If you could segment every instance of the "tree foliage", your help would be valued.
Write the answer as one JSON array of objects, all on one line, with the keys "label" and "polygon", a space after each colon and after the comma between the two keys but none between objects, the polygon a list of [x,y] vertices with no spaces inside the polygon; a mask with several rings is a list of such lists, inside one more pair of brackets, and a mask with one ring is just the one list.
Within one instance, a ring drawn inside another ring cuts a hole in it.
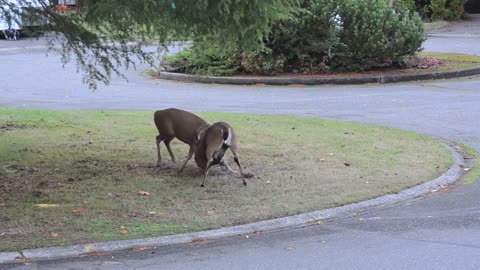
[{"label": "tree foliage", "polygon": [[143,45],[153,41],[164,47],[172,42],[187,38],[200,43],[219,46],[220,51],[245,50],[252,51],[264,48],[263,42],[269,33],[273,22],[288,18],[297,8],[297,0],[198,0],[194,1],[174,0],[79,0],[76,12],[57,11],[55,1],[41,0],[1,0],[0,16],[19,17],[27,7],[29,16],[41,20],[48,21],[43,30],[58,34],[49,39],[50,48],[55,50],[57,44],[64,64],[74,59],[84,75],[84,81],[92,88],[96,88],[96,81],[108,82],[112,74],[122,76],[118,68],[122,65],[135,65],[136,60],[151,62],[153,56],[141,50]]}]

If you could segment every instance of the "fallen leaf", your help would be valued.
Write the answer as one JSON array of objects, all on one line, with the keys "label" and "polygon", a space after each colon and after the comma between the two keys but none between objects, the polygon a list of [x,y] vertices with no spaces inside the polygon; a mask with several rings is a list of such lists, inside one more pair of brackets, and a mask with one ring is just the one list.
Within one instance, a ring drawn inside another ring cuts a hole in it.
[{"label": "fallen leaf", "polygon": [[148,250],[154,249],[154,247],[150,246],[134,246],[132,249],[132,251],[137,252]]},{"label": "fallen leaf", "polygon": [[128,233],[128,227],[124,226],[122,226],[120,227],[120,231],[123,235],[124,234]]},{"label": "fallen leaf", "polygon": [[142,196],[150,196],[150,193],[145,191],[139,191],[138,194]]},{"label": "fallen leaf", "polygon": [[435,189],[433,189],[432,188],[431,193],[437,192],[439,190]]},{"label": "fallen leaf", "polygon": [[90,253],[95,251],[95,249],[92,245],[86,244],[88,245],[84,245],[83,250],[84,248],[85,253]]},{"label": "fallen leaf", "polygon": [[0,203],[0,207],[6,207],[9,206],[5,203]]},{"label": "fallen leaf", "polygon": [[315,223],[319,225],[322,224],[324,223],[321,221],[318,221]]},{"label": "fallen leaf", "polygon": [[348,167],[351,166],[350,163],[345,162],[344,165]]},{"label": "fallen leaf", "polygon": [[83,212],[85,210],[83,208],[79,208],[77,209],[73,209],[71,212],[75,214],[78,214]]},{"label": "fallen leaf", "polygon": [[59,236],[59,233],[55,232],[53,232],[49,235],[54,238],[55,238]]},{"label": "fallen leaf", "polygon": [[94,256],[99,257],[105,256],[108,254],[106,252],[98,251],[97,250],[94,254]]},{"label": "fallen leaf", "polygon": [[206,239],[202,238],[196,238],[198,239],[194,239],[193,238],[192,243],[198,245],[202,245],[213,242],[213,240]]},{"label": "fallen leaf", "polygon": [[439,187],[443,189],[447,188],[448,186],[444,184],[438,184]]},{"label": "fallen leaf", "polygon": [[27,263],[32,262],[32,259],[25,257],[16,257],[15,260],[16,262],[23,263]]},{"label": "fallen leaf", "polygon": [[44,208],[48,208],[57,207],[60,205],[56,204],[50,204],[46,203],[44,204],[34,204],[35,207]]},{"label": "fallen leaf", "polygon": [[359,223],[360,222],[364,222],[366,220],[363,218],[358,218]]}]

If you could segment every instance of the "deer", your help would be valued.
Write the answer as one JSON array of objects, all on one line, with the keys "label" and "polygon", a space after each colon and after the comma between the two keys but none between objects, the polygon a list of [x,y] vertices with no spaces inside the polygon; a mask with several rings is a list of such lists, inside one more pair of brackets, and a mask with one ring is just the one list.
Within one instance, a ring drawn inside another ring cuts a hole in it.
[{"label": "deer", "polygon": [[203,129],[198,132],[197,145],[195,149],[195,161],[197,165],[203,172],[203,181],[200,187],[205,187],[207,175],[211,167],[217,164],[227,168],[230,171],[235,173],[228,165],[223,158],[227,150],[230,149],[234,157],[234,160],[238,167],[243,181],[243,185],[246,186],[247,184],[243,170],[238,157],[238,144],[233,128],[228,124],[224,122],[217,122]]},{"label": "deer", "polygon": [[163,141],[168,151],[172,161],[176,163],[175,157],[170,147],[170,142],[175,138],[176,138],[190,146],[187,158],[179,171],[181,173],[185,168],[188,162],[192,157],[195,152],[199,137],[198,134],[210,126],[206,121],[196,115],[186,111],[174,108],[168,108],[170,109],[159,110],[154,113],[154,121],[159,133],[156,137],[157,155],[158,159],[157,162],[157,166],[161,165],[160,143]]}]

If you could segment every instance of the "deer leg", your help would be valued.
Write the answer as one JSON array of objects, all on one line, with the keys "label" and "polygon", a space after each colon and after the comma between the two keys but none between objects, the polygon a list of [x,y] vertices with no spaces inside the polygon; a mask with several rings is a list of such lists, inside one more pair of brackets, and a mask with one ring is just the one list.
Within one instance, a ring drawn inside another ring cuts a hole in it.
[{"label": "deer leg", "polygon": [[241,166],[237,155],[235,151],[234,150],[230,148],[234,156],[234,160],[238,166],[240,171],[241,176],[243,181],[243,185],[246,186],[247,184],[246,179],[245,181],[243,170]]},{"label": "deer leg", "polygon": [[156,139],[157,153],[157,166],[160,166],[161,162],[161,161],[160,144],[162,140],[161,136],[159,134],[157,137],[156,135]]},{"label": "deer leg", "polygon": [[179,171],[179,173],[183,172],[183,171],[185,168],[188,162],[192,157],[195,151],[195,146],[193,145],[191,145],[189,151],[187,158],[183,165]]},{"label": "deer leg", "polygon": [[211,167],[212,166],[215,164],[210,160],[211,161],[208,161],[206,169],[204,170],[204,174],[203,181],[201,185],[201,187],[205,187],[206,182],[206,178],[208,174],[209,170]]},{"label": "deer leg", "polygon": [[165,139],[164,142],[166,146],[171,158],[174,163],[176,163],[176,160],[174,155],[170,147],[170,142],[174,139],[172,138],[168,138],[170,139]]}]

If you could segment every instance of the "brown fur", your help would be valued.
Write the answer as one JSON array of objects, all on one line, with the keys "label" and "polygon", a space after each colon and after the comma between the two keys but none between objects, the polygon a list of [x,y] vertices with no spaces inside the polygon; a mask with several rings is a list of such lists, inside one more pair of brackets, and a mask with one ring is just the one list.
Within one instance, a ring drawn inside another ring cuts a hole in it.
[{"label": "brown fur", "polygon": [[[224,122],[218,122],[213,124],[200,134],[200,139],[197,145],[195,153],[195,160],[197,165],[202,171],[204,175],[202,186],[204,186],[210,167],[218,164],[228,166],[223,159],[223,157],[227,149],[231,150],[234,156],[234,159],[240,170],[244,185],[247,184],[244,177],[243,170],[238,159],[238,144],[234,130],[230,125]],[[225,134],[228,135],[228,130],[230,129],[231,142],[228,147],[224,147],[225,137],[224,139]]]},{"label": "brown fur", "polygon": [[154,121],[159,133],[159,134],[156,138],[158,160],[156,165],[160,166],[161,161],[160,144],[163,140],[173,162],[177,162],[170,147],[170,142],[175,138],[189,145],[190,147],[187,159],[179,171],[183,170],[195,151],[198,140],[198,135],[199,131],[210,125],[207,122],[201,118],[189,112],[173,108],[162,110],[154,112]]}]

